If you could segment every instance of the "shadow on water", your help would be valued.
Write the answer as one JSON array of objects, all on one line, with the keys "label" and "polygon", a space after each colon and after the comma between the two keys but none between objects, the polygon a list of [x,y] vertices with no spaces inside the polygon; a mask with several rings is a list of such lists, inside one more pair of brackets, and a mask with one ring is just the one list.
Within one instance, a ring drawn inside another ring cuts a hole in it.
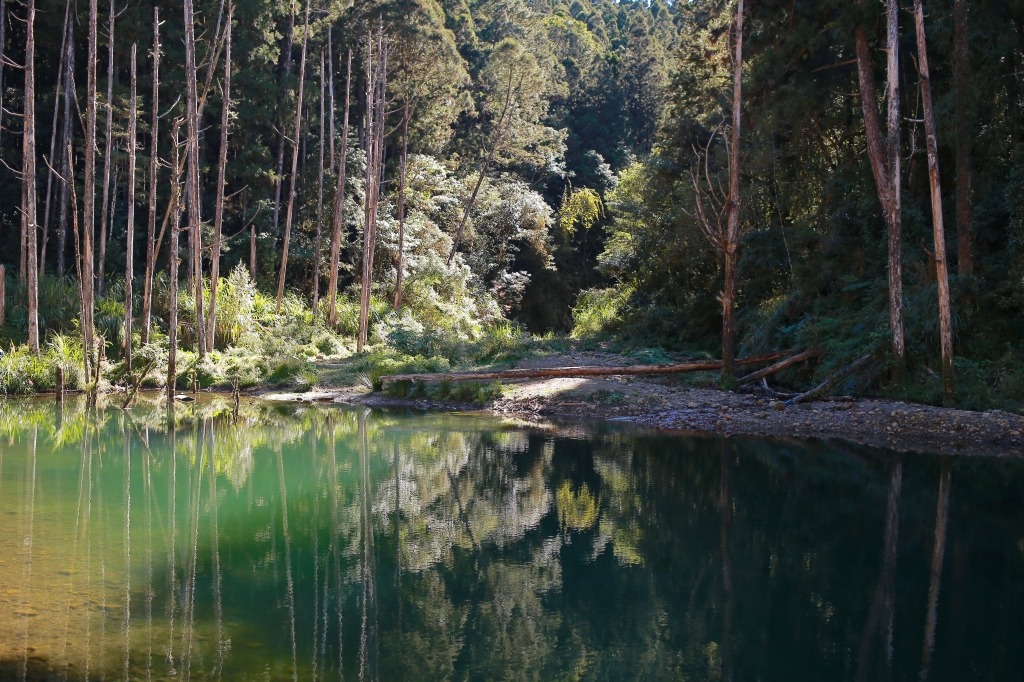
[{"label": "shadow on water", "polygon": [[214,680],[246,678],[332,680],[911,680],[1020,679],[1024,664],[1024,460],[910,455],[841,444],[669,435],[606,422],[529,425],[493,417],[259,403],[207,397],[168,409],[150,396],[129,411],[81,402],[0,401],[0,679]]}]

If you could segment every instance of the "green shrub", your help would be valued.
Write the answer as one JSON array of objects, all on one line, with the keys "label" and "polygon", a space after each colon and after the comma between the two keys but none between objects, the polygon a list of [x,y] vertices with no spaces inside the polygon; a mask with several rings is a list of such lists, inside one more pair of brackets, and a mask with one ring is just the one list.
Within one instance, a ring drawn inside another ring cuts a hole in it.
[{"label": "green shrub", "polygon": [[632,290],[628,285],[603,289],[591,289],[584,291],[579,295],[576,305],[572,310],[573,322],[573,329],[571,334],[572,338],[583,338],[587,336],[602,335],[614,330],[619,326],[624,305],[632,294]]}]

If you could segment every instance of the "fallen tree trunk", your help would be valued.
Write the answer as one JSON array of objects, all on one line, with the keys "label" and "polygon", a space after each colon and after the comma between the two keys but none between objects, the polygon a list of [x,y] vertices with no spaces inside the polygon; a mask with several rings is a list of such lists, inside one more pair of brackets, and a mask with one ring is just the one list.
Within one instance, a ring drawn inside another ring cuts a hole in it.
[{"label": "fallen tree trunk", "polygon": [[[397,381],[457,381],[525,378],[545,378],[668,374],[721,369],[723,364],[720,360],[666,365],[592,366],[512,369],[495,371],[389,375],[380,377],[380,382]],[[775,353],[735,360],[736,365],[744,365],[770,362],[786,355],[791,351]]]},{"label": "fallen tree trunk", "polygon": [[875,359],[875,354],[869,354],[862,357],[833,374],[822,383],[816,387],[804,393],[798,395],[786,401],[786,406],[791,406],[812,398],[816,397],[821,394],[837,381],[848,376]]},{"label": "fallen tree trunk", "polygon": [[761,379],[812,357],[816,357],[820,355],[821,351],[817,349],[812,349],[796,355],[795,355],[770,366],[750,374],[737,380],[736,385],[739,386]]}]

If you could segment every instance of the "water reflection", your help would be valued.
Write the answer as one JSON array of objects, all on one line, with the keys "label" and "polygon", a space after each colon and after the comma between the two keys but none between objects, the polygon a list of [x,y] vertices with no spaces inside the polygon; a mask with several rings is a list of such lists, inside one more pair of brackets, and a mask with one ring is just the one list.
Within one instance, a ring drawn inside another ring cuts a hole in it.
[{"label": "water reflection", "polygon": [[330,680],[565,679],[597,680],[1008,679],[1022,670],[1024,523],[1019,504],[1024,462],[1009,459],[945,458],[764,441],[679,438],[606,425],[525,426],[492,418],[242,403],[236,416],[230,400],[205,399],[172,409],[144,400],[129,412],[81,403],[0,402],[0,678],[196,680],[249,678]]}]

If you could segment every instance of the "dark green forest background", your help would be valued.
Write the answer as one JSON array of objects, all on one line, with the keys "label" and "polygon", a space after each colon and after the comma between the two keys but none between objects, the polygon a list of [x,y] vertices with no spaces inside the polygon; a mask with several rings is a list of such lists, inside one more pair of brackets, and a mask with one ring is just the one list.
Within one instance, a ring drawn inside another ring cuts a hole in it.
[{"label": "dark green forest background", "polygon": [[[340,133],[346,51],[353,50],[353,95],[348,212],[341,270],[342,289],[354,282],[361,241],[362,60],[367,32],[380,18],[395,47],[382,221],[394,223],[401,89],[425,84],[411,127],[409,208],[437,230],[419,232],[423,263],[429,260],[429,234],[448,245],[493,131],[501,70],[512,61],[529,66],[508,143],[498,153],[461,249],[466,287],[495,301],[501,314],[535,333],[557,331],[591,339],[609,336],[627,345],[719,354],[722,264],[693,219],[695,152],[732,112],[729,33],[735,5],[718,0],[669,3],[537,0],[405,0],[378,2],[313,2],[298,199],[287,286],[301,293],[312,288],[317,183],[320,56],[331,30],[336,121]],[[868,31],[880,85],[884,82],[884,6],[843,0],[751,0],[746,8],[737,347],[742,355],[770,349],[817,346],[825,349],[821,375],[867,352],[887,349],[886,230],[867,157],[853,41],[856,26]],[[958,399],[965,406],[1018,405],[1024,401],[1024,156],[1024,1],[927,0],[925,6],[950,266]],[[229,148],[224,232],[231,237],[253,222],[258,231],[257,283],[262,291],[274,289],[283,228],[272,220],[279,134],[294,117],[302,8],[298,0],[241,0],[235,9],[232,135]],[[927,168],[912,16],[901,12],[903,251],[908,372],[894,380],[883,364],[857,379],[855,388],[930,401],[940,400],[938,317]],[[117,168],[124,173],[129,47],[139,44],[140,137],[136,235],[144,234],[153,3],[128,1],[116,20],[115,73],[106,74],[105,7],[101,2],[99,93],[113,77]],[[21,181],[21,71],[4,67],[0,184],[0,260],[13,278],[19,267]],[[37,133],[40,159],[49,152],[65,2],[39,0],[36,33]],[[161,157],[169,160],[172,107],[183,108],[184,52],[180,3],[158,2],[164,24],[161,72]],[[202,153],[203,220],[214,214],[220,117],[219,74],[204,113]],[[124,271],[126,203],[123,178],[115,200],[106,271],[112,282]],[[23,6],[7,0],[5,57],[21,63],[24,53]],[[72,0],[78,102],[84,93],[86,0]],[[602,199],[595,221],[573,220],[568,199],[581,189],[593,189]],[[197,2],[199,56],[207,52],[219,3]],[[226,243],[220,272],[249,262],[246,232]],[[967,33],[968,69],[957,79],[953,65],[956,22]],[[969,231],[974,270],[962,272],[957,231]],[[56,209],[52,209],[45,270],[56,273]],[[386,227],[378,251],[385,271],[393,260]],[[163,167],[157,215],[167,206],[169,170]],[[17,303],[9,306],[10,338],[18,342]],[[970,183],[966,209],[955,188],[966,172]],[[968,161],[957,165],[957,138],[967,139]],[[40,202],[45,195],[47,166],[39,163]],[[83,127],[75,117],[74,144],[80,156]],[[324,205],[333,206],[333,175]]]}]

